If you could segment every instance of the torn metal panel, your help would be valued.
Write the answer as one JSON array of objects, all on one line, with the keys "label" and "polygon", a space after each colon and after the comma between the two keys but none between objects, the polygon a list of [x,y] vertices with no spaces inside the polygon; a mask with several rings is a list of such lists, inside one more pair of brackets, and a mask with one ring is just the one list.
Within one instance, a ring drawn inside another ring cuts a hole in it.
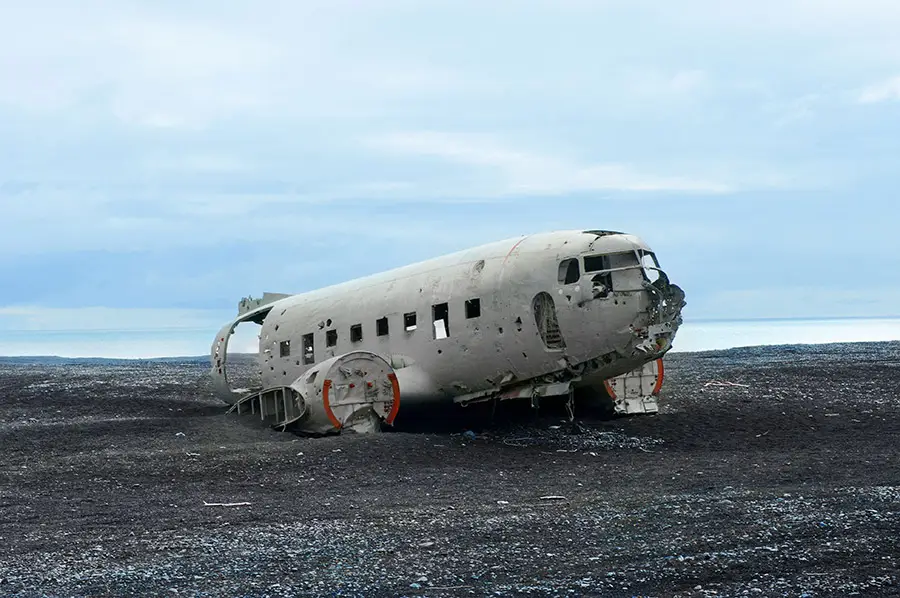
[{"label": "torn metal panel", "polygon": [[252,414],[272,426],[284,429],[300,420],[307,414],[308,408],[304,399],[298,392],[288,387],[277,387],[256,391],[244,396],[228,410],[239,414]]},{"label": "torn metal panel", "polygon": [[270,304],[290,296],[287,294],[264,292],[263,297],[261,298],[254,298],[250,296],[241,299],[238,305],[238,314],[242,315],[249,312],[257,310],[262,307]]},{"label": "torn metal panel", "polygon": [[228,404],[233,404],[239,400],[246,394],[245,390],[232,388],[228,378],[227,357],[227,352],[230,339],[239,324],[247,322],[256,322],[261,323],[272,309],[272,305],[262,305],[250,310],[244,311],[236,318],[224,326],[215,337],[211,350],[212,378],[213,388],[216,395]]},{"label": "torn metal panel", "polygon": [[658,397],[664,378],[664,367],[662,358],[647,363],[635,370],[606,381],[605,385],[608,394],[613,401],[615,413],[632,415],[633,414],[654,413],[658,412]]}]

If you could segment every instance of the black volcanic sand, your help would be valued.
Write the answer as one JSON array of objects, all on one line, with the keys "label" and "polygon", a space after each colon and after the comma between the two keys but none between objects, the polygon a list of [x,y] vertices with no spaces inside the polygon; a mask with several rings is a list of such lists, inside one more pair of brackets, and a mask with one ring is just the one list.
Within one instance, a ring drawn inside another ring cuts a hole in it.
[{"label": "black volcanic sand", "polygon": [[[727,352],[669,355],[660,415],[609,420],[586,417],[580,435],[561,425],[558,406],[546,406],[539,417],[507,408],[502,426],[434,416],[433,421],[409,420],[397,432],[310,439],[273,431],[246,416],[228,415],[211,393],[204,364],[0,366],[0,596],[385,596],[634,596],[900,596],[900,343],[732,350]],[[470,424],[478,435],[462,434]]]}]

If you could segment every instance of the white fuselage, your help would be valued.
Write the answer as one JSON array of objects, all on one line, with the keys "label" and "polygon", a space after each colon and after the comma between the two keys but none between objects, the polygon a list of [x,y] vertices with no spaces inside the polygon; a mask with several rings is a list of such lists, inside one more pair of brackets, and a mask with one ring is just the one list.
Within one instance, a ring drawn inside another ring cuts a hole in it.
[{"label": "white fuselage", "polygon": [[602,384],[603,380],[632,370],[668,351],[680,320],[680,304],[666,316],[657,314],[656,290],[648,289],[649,281],[661,275],[648,246],[636,236],[598,231],[561,231],[504,240],[326,288],[280,299],[242,316],[224,328],[213,347],[213,368],[223,387],[227,387],[222,361],[227,338],[239,322],[263,317],[259,346],[264,387],[288,386],[316,363],[351,351],[364,350],[383,356],[396,370],[402,403],[443,400],[473,401],[523,384],[567,373],[581,385]]}]

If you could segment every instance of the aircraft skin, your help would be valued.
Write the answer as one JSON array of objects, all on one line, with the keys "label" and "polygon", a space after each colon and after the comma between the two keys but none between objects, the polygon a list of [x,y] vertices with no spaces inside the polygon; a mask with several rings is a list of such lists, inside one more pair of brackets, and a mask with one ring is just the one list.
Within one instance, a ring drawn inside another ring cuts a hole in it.
[{"label": "aircraft skin", "polygon": [[463,403],[494,398],[547,394],[561,382],[569,388],[602,387],[605,380],[636,369],[668,352],[680,322],[684,295],[659,268],[650,248],[637,236],[614,232],[573,230],[541,233],[496,242],[329,287],[254,305],[221,330],[212,348],[213,375],[221,397],[231,404],[239,398],[228,386],[224,363],[227,340],[239,322],[261,322],[259,351],[264,388],[289,387],[317,363],[355,351],[367,351],[382,357],[395,371],[401,404],[453,401]]}]

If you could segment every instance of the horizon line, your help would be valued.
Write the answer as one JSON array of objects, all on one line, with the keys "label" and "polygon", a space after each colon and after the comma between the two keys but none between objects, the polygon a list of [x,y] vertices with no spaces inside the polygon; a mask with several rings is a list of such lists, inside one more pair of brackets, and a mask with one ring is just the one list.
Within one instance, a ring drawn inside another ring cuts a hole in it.
[{"label": "horizon line", "polygon": [[[900,338],[891,340],[870,340],[852,341],[779,343],[744,345],[723,348],[701,349],[686,351],[679,351],[674,348],[666,353],[688,354],[718,352],[747,349],[786,347],[800,347],[857,345],[895,343],[900,343]],[[96,360],[119,361],[147,361],[170,360],[208,360],[211,356],[204,354],[194,355],[164,355],[149,357],[120,357],[86,356],[42,355],[0,355],[0,360],[52,359],[67,360]],[[247,353],[238,352],[227,354],[233,356],[251,356],[258,359],[259,353]]]}]

